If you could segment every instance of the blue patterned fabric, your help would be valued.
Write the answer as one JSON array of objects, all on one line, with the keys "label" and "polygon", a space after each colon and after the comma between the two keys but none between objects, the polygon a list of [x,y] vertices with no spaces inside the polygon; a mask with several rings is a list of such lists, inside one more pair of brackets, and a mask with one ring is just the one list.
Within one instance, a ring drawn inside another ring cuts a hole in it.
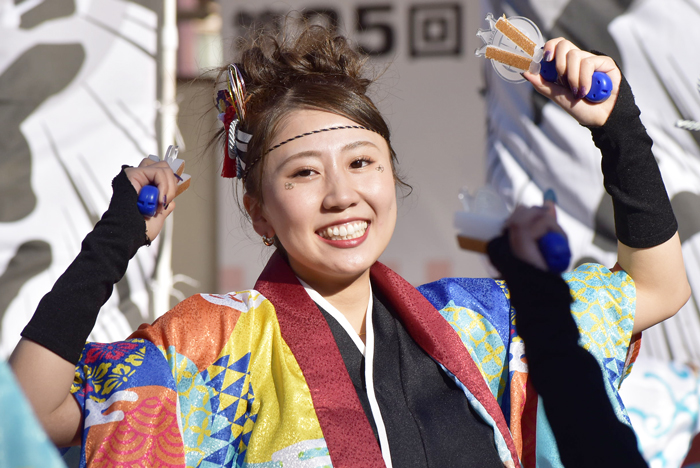
[{"label": "blue patterned fabric", "polygon": [[[491,279],[448,278],[418,287],[419,291],[435,306],[458,334],[492,391],[510,424],[514,439],[522,447],[521,458],[530,450],[537,461],[536,466],[560,467],[558,452],[540,404],[526,409],[529,391],[526,386],[527,367],[525,347],[517,332],[515,312],[510,305],[509,292],[505,282]],[[627,359],[632,335],[636,295],[633,280],[623,271],[613,272],[598,264],[586,264],[564,275],[574,301],[570,309],[580,331],[579,344],[591,353],[599,363],[605,377],[606,390],[619,419],[628,424],[629,420],[618,391],[631,366],[632,360]],[[522,422],[529,418],[536,421],[536,434],[521,433]]]}]

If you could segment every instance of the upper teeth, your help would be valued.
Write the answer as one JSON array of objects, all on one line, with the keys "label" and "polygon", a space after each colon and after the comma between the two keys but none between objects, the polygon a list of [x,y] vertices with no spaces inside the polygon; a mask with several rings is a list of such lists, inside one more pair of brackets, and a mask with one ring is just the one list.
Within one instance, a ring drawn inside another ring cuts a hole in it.
[{"label": "upper teeth", "polygon": [[360,237],[365,233],[367,226],[367,221],[358,221],[325,228],[318,231],[318,235],[329,240],[343,240],[352,239]]}]

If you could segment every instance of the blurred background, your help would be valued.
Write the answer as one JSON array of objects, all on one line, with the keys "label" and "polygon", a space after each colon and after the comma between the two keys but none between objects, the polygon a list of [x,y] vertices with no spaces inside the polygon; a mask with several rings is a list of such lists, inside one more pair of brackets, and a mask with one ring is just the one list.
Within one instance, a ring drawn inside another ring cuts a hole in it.
[{"label": "blurred background", "polygon": [[[381,260],[416,285],[448,276],[489,276],[492,272],[482,256],[459,249],[452,217],[462,207],[457,194],[491,184],[511,208],[518,203],[540,204],[544,190],[552,187],[558,195],[560,219],[571,240],[574,266],[590,260],[613,266],[616,257],[611,203],[602,186],[600,159],[587,131],[524,84],[501,81],[488,62],[474,56],[486,14],[528,17],[538,25],[546,38],[565,36],[583,48],[604,51],[618,62],[633,88],[679,222],[688,275],[694,292],[700,290],[700,129],[699,83],[700,0],[363,0],[0,0],[0,357],[7,358],[39,301],[79,251],[81,240],[106,209],[111,195],[110,182],[124,164],[135,165],[148,154],[163,155],[168,145],[177,144],[193,184],[177,201],[177,208],[162,236],[149,248],[142,248],[103,309],[91,339],[101,342],[122,339],[142,322],[150,322],[190,294],[251,288],[271,252],[249,228],[234,201],[232,181],[221,178],[222,144],[209,144],[221,126],[213,106],[214,69],[236,59],[235,39],[256,28],[279,28],[282,14],[330,26],[350,37],[369,58],[370,70],[379,77],[371,94],[389,122],[402,173],[414,190],[400,201],[399,221],[392,242]],[[623,395],[651,467],[679,466],[692,435],[698,432],[698,390],[696,369],[700,361],[700,317],[695,295],[677,316],[645,333],[639,365],[623,388]],[[680,129],[677,121],[692,121]]]}]

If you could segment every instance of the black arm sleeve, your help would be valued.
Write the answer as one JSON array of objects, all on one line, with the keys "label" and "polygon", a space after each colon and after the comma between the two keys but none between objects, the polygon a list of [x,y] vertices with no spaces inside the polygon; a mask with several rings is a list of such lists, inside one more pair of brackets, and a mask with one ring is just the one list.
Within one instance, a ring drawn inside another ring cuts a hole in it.
[{"label": "black arm sleeve", "polygon": [[640,119],[640,113],[629,85],[623,75],[620,85],[619,94],[612,112],[605,124],[600,127],[590,127],[594,143],[602,152],[602,169],[605,189],[612,196],[614,211],[617,240],[630,247],[637,248],[646,248],[658,245],[671,238],[677,230],[677,223],[657,164],[651,149],[652,141]]},{"label": "black arm sleeve", "polygon": [[115,283],[123,277],[129,261],[146,241],[145,222],[137,207],[137,194],[123,170],[113,181],[113,196],[108,209],[90,234],[83,240],[81,252],[57,281],[50,292],[43,297],[33,317],[23,331],[22,336],[38,343],[70,362],[77,363],[87,339],[95,324],[100,308],[110,297]]},{"label": "black arm sleeve", "polygon": [[516,311],[518,333],[524,339],[530,379],[536,391],[542,398],[546,415],[554,434],[563,464],[567,467],[647,467],[646,463],[638,451],[636,439],[632,429],[618,419],[606,393],[601,370],[594,357],[578,345],[579,331],[570,312],[571,298],[568,285],[559,275],[544,271],[518,259],[512,254],[506,234],[488,243],[488,252],[491,262],[502,274],[508,285],[511,295],[511,302]]}]

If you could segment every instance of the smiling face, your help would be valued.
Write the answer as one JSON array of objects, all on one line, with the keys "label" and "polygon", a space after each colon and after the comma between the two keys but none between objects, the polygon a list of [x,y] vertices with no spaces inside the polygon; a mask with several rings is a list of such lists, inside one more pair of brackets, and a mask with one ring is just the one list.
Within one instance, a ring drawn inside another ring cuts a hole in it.
[{"label": "smiling face", "polygon": [[[388,145],[382,136],[372,131],[361,129],[340,129],[305,136],[285,144],[270,152],[265,158],[262,180],[262,204],[248,197],[246,204],[258,234],[270,237],[275,234],[287,252],[290,265],[298,276],[317,289],[328,283],[344,283],[368,275],[368,270],[385,249],[393,233],[396,221],[396,193]],[[304,133],[331,127],[358,124],[346,118],[332,113],[312,110],[299,110],[291,113],[283,120],[273,145]]]}]

